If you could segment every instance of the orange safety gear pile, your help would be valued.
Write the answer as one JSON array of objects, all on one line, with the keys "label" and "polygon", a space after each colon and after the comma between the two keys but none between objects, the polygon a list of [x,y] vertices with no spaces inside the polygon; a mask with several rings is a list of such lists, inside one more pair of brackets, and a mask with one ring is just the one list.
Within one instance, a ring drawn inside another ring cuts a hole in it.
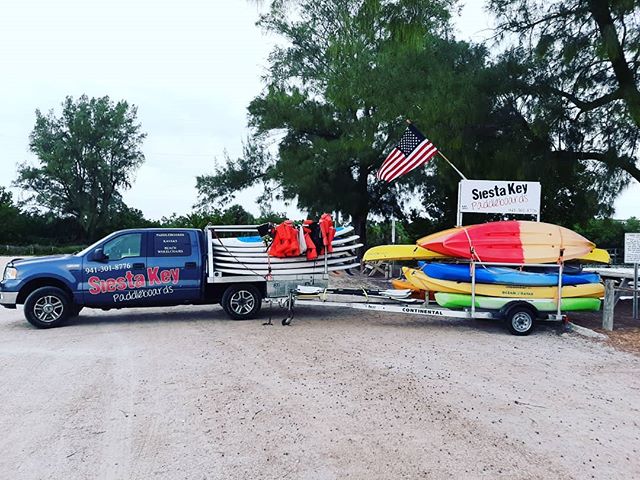
[{"label": "orange safety gear pile", "polygon": [[293,222],[288,220],[276,226],[272,232],[273,241],[268,249],[268,255],[281,258],[299,256],[305,253],[308,260],[314,260],[326,252],[331,253],[333,250],[332,244],[336,231],[330,214],[323,214],[318,222],[310,220],[306,220],[298,227],[294,226]]}]

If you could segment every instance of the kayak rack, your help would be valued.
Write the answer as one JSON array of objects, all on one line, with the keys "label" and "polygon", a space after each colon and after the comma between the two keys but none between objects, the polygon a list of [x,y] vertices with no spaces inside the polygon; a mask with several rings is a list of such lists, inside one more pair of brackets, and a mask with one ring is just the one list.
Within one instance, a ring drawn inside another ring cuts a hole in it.
[{"label": "kayak rack", "polygon": [[[410,297],[411,290],[383,290],[349,289],[342,288],[334,289],[309,286],[300,286],[289,291],[288,297],[278,299],[280,306],[287,309],[287,315],[282,321],[282,326],[290,325],[295,315],[295,305],[347,308],[359,310],[407,314],[438,318],[471,319],[507,319],[512,334],[525,335],[531,331],[534,319],[530,314],[535,313],[535,319],[567,322],[567,318],[561,311],[563,263],[553,264],[520,264],[500,262],[471,262],[471,307],[458,310],[431,306],[428,294],[424,301]],[[558,268],[558,276],[557,311],[543,316],[539,315],[537,308],[525,299],[515,298],[499,310],[478,309],[475,305],[476,289],[476,268],[485,266],[531,267]],[[350,302],[329,300],[329,294],[339,296],[346,295],[364,298],[365,301]]]},{"label": "kayak rack", "polygon": [[[410,297],[412,292],[408,290],[390,290],[352,289],[340,288],[334,289],[309,286],[300,286],[294,290],[290,290],[288,297],[280,298],[278,302],[280,307],[287,309],[287,316],[280,322],[285,326],[290,325],[295,315],[295,305],[349,308],[358,310],[377,311],[395,313],[404,313],[435,317],[471,318],[468,308],[460,311],[430,307],[428,299],[424,301]],[[364,297],[365,302],[352,302],[329,300],[328,295]],[[476,312],[476,318],[495,318],[491,312]],[[395,303],[387,303],[371,300],[390,300]]]},{"label": "kayak rack", "polygon": [[[557,310],[555,314],[548,314],[550,320],[563,320],[564,318],[561,311],[562,289],[563,285],[562,279],[564,268],[564,262],[560,261],[556,264],[528,264],[497,262],[485,262],[472,260],[468,263],[470,264],[471,278],[471,312],[474,316],[476,308],[475,306],[476,288],[476,267],[492,266],[511,267],[519,268],[526,267],[558,268],[558,285],[557,295],[555,299],[557,304]],[[561,259],[565,250],[561,250],[560,255]]]}]

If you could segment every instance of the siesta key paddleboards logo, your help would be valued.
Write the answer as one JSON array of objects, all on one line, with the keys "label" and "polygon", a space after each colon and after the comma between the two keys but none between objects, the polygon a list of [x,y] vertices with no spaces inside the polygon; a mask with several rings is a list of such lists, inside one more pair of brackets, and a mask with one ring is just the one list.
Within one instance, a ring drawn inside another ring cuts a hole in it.
[{"label": "siesta key paddleboards logo", "polygon": [[467,213],[503,213],[538,214],[540,209],[541,186],[539,182],[500,181],[478,180],[462,180],[459,185],[459,211]]},{"label": "siesta key paddleboards logo", "polygon": [[149,287],[155,287],[160,288],[178,284],[180,276],[180,268],[174,268],[162,270],[157,267],[148,267],[145,273],[134,273],[130,270],[125,271],[122,276],[104,279],[96,276],[88,277],[89,293],[93,295],[118,292],[126,290],[132,290],[143,289]]}]

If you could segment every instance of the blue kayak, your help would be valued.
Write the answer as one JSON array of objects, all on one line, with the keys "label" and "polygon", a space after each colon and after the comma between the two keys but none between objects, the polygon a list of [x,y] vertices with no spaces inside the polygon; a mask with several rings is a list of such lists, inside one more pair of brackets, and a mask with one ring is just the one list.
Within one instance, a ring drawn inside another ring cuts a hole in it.
[{"label": "blue kayak", "polygon": [[[558,273],[542,273],[522,271],[513,268],[490,266],[482,266],[476,265],[476,282],[490,284],[534,286],[553,286],[558,284]],[[435,279],[465,282],[471,282],[470,266],[466,264],[452,264],[419,262],[420,267],[426,275]],[[584,272],[573,274],[562,274],[563,285],[576,285],[601,282],[599,274]]]}]

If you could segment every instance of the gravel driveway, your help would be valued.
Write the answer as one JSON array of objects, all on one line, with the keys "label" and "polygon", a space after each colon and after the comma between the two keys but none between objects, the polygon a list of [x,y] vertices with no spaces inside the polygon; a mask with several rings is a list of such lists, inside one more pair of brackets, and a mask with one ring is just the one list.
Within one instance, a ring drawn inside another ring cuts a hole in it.
[{"label": "gravel driveway", "polygon": [[68,327],[38,331],[25,322],[20,311],[0,310],[0,471],[5,478],[20,479],[184,479],[501,478],[640,478],[640,358],[547,326],[528,337],[512,337],[502,327],[486,322],[431,320],[416,317],[301,306],[291,328],[278,325],[283,313],[274,310],[275,326],[261,326],[264,320],[236,322],[227,320],[219,306],[84,312]]}]

